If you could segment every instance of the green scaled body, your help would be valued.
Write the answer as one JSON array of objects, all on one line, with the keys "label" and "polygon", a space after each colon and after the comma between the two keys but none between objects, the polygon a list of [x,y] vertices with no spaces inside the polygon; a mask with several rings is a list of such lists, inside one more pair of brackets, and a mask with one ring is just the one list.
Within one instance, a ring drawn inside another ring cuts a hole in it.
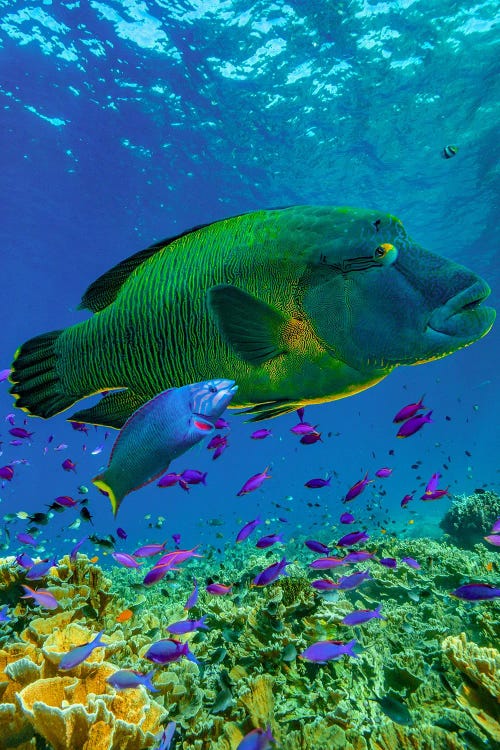
[{"label": "green scaled body", "polygon": [[257,420],[291,411],[299,406],[345,397],[375,384],[399,364],[413,364],[444,356],[484,335],[493,324],[494,310],[472,306],[449,325],[451,302],[470,304],[465,290],[477,287],[478,305],[489,292],[487,285],[472,272],[421,248],[409,238],[399,220],[382,212],[351,208],[299,206],[282,209],[262,210],[215,222],[152,246],[119,264],[90,285],[80,304],[95,313],[85,322],[29,340],[16,352],[11,379],[16,405],[31,414],[48,418],[91,394],[114,389],[95,406],[75,413],[70,419],[119,428],[136,409],[165,389],[214,378],[233,378],[239,387],[231,406],[248,407]]}]

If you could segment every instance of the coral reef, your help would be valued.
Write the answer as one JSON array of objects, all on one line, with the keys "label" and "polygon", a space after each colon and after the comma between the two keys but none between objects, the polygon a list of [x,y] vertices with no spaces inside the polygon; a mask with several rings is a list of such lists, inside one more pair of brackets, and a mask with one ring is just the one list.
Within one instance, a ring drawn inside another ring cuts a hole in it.
[{"label": "coral reef", "polygon": [[494,522],[500,515],[500,496],[491,490],[477,490],[472,494],[468,496],[463,495],[454,497],[452,504],[443,517],[439,525],[449,536],[450,540],[458,546],[470,548],[483,541],[483,537],[489,533]]}]

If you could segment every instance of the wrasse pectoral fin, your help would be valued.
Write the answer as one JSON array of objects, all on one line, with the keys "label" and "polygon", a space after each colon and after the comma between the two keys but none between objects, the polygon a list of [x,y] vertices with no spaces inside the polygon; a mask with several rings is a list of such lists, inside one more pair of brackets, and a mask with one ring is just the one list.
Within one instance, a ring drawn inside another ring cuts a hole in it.
[{"label": "wrasse pectoral fin", "polygon": [[249,294],[231,285],[219,285],[208,289],[208,304],[213,317],[223,337],[232,347],[239,357],[253,365],[259,366],[276,357],[287,353],[287,349],[282,338],[282,331],[288,319],[273,307]]}]

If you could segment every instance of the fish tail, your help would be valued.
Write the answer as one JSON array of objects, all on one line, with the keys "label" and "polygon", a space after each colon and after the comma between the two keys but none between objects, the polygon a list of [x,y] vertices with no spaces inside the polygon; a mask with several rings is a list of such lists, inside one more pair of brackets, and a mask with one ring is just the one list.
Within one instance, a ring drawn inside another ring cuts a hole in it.
[{"label": "fish tail", "polygon": [[353,657],[358,658],[358,653],[357,655],[354,651],[354,647],[358,644],[357,643],[356,639],[352,640],[346,644],[346,652],[349,656]]},{"label": "fish tail", "polygon": [[152,680],[156,673],[156,672],[155,668],[145,675],[144,674],[143,682],[142,684],[149,690],[152,692],[159,692],[157,688],[153,685]]},{"label": "fish tail", "polygon": [[104,494],[107,495],[110,501],[114,517],[116,517],[118,511],[121,503],[123,499],[123,496],[119,497],[111,487],[108,483],[105,476],[106,472],[104,472],[95,476],[92,480],[93,484]]},{"label": "fish tail", "polygon": [[64,330],[57,330],[31,338],[19,347],[15,353],[11,373],[9,378],[12,384],[9,392],[15,397],[15,406],[34,416],[48,418],[65,410],[83,396],[66,393],[58,372],[58,363],[57,342]]}]

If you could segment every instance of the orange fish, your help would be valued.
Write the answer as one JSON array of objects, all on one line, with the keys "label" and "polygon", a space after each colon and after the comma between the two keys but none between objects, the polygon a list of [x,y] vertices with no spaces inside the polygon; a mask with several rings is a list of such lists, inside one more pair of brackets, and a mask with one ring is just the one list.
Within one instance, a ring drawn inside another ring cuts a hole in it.
[{"label": "orange fish", "polygon": [[97,555],[93,557],[89,560],[90,563],[94,563],[98,562],[98,558],[99,559]]},{"label": "orange fish", "polygon": [[116,621],[119,622],[125,622],[129,620],[134,615],[133,611],[129,609],[125,609],[116,617]]}]

